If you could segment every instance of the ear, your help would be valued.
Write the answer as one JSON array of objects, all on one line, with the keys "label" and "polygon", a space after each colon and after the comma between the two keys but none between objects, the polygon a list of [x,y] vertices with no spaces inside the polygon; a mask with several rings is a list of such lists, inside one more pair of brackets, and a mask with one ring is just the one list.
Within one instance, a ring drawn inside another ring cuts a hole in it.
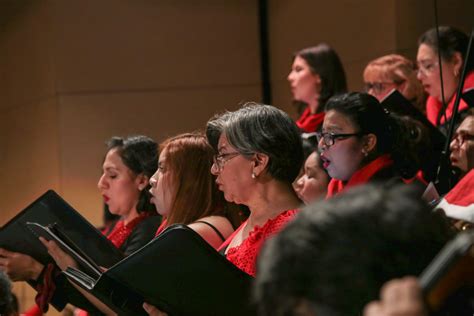
[{"label": "ear", "polygon": [[375,134],[374,134],[371,133],[364,136],[364,141],[363,148],[365,152],[369,153],[376,149],[377,142],[377,138]]},{"label": "ear", "polygon": [[256,153],[253,158],[253,164],[252,173],[257,177],[262,174],[268,165],[269,161],[269,156],[265,154],[261,153]]},{"label": "ear", "polygon": [[462,61],[462,56],[460,52],[455,52],[452,57],[451,62],[453,64],[453,68],[455,76],[456,76],[460,75],[462,67],[463,59]]},{"label": "ear", "polygon": [[141,191],[145,189],[149,183],[149,177],[142,173],[138,175],[137,175],[135,179],[135,183],[140,192]]}]

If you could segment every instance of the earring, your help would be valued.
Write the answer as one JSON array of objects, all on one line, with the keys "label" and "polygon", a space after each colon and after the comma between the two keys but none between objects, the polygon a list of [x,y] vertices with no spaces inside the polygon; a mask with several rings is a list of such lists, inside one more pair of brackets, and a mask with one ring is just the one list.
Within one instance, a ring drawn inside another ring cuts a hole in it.
[{"label": "earring", "polygon": [[454,71],[454,76],[457,77],[458,77],[459,73],[459,72],[456,68]]},{"label": "earring", "polygon": [[362,149],[362,155],[363,153],[364,157],[367,157],[368,156],[368,152],[364,149]]},{"label": "earring", "polygon": [[257,176],[256,175],[254,172],[252,172],[251,177],[252,179],[256,179]]}]

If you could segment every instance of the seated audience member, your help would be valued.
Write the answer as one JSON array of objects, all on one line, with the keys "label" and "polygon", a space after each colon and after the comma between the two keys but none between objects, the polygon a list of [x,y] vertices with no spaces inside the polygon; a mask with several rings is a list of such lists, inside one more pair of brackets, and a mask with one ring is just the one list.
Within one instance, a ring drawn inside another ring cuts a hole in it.
[{"label": "seated audience member", "polygon": [[164,141],[160,146],[160,154],[157,171],[150,180],[152,200],[158,211],[165,219],[158,232],[159,233],[170,225],[179,223],[187,225],[197,232],[210,244],[217,249],[230,235],[234,231],[232,223],[225,216],[228,210],[222,193],[217,188],[214,177],[210,172],[214,153],[205,136],[198,134],[183,134]]},{"label": "seated audience member", "polygon": [[306,204],[308,204],[318,199],[324,198],[327,194],[327,189],[330,178],[326,171],[322,166],[322,162],[319,155],[318,151],[313,151],[308,157],[305,162],[304,167],[303,174],[296,180],[294,184],[294,188],[299,198]]},{"label": "seated audience member", "polygon": [[375,97],[380,101],[386,97],[391,90],[396,89],[417,108],[420,112],[425,113],[425,95],[423,87],[417,77],[416,69],[414,63],[408,59],[400,55],[394,54],[383,56],[369,62],[364,71],[363,77],[367,93]]},{"label": "seated audience member", "polygon": [[[149,180],[157,168],[158,152],[156,142],[145,136],[134,136],[126,138],[113,137],[109,141],[106,155],[103,164],[103,173],[98,182],[98,188],[112,214],[117,214],[121,218],[109,232],[107,238],[127,255],[139,249],[153,238],[161,220],[157,215],[154,205],[150,203]],[[56,266],[51,264],[45,267],[29,256],[0,249],[0,267],[8,273],[14,281],[29,281],[36,286],[39,292],[36,301],[45,313],[50,302],[57,308],[61,310],[68,303],[93,312],[99,312],[72,287]]]},{"label": "seated audience member", "polygon": [[304,132],[309,133],[319,130],[324,117],[324,108],[325,104],[330,97],[337,94],[347,92],[346,76],[341,62],[336,52],[327,44],[322,43],[316,46],[303,49],[294,54],[291,70],[287,78],[289,82],[293,96],[294,101],[301,115],[297,122],[298,127]]},{"label": "seated audience member", "polygon": [[[466,54],[468,42],[468,36],[461,31],[455,28],[447,26],[439,26],[439,43],[435,28],[430,29],[421,36],[418,42],[417,65],[418,63],[418,78],[422,83],[425,90],[429,95],[426,102],[426,112],[428,120],[436,126],[446,126],[446,121],[450,119],[452,115],[457,88],[459,84],[461,72],[466,61]],[[462,92],[474,87],[474,59],[472,59],[467,66],[467,73]],[[444,100],[447,105],[444,109],[441,101],[443,101],[440,77],[440,67],[442,67]],[[459,112],[465,111],[469,107],[462,99],[459,106]],[[441,58],[441,65],[439,65],[439,55]]]},{"label": "seated audience member", "polygon": [[376,98],[365,93],[349,93],[331,98],[326,105],[326,115],[323,123],[322,132],[318,132],[320,157],[326,170],[332,179],[329,183],[327,197],[331,197],[340,192],[350,187],[372,181],[386,182],[398,178],[412,178],[420,168],[410,159],[412,153],[407,151],[412,140],[410,135],[405,135],[403,125],[396,117],[386,113]]},{"label": "seated audience member", "polygon": [[383,284],[389,280],[407,275],[419,275],[444,245],[454,235],[449,225],[441,214],[434,212],[419,198],[419,194],[413,187],[400,185],[392,188],[372,184],[353,189],[332,199],[320,201],[307,207],[275,237],[266,244],[260,255],[255,288],[255,295],[261,315],[299,315],[332,316],[360,315],[365,305],[376,299]]}]

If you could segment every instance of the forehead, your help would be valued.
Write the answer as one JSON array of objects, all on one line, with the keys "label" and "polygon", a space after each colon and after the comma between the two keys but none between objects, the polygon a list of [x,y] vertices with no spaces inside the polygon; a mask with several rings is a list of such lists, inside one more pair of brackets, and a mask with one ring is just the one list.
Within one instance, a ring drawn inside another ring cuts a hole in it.
[{"label": "forehead", "polygon": [[351,120],[345,115],[341,113],[334,110],[329,110],[326,114],[323,123],[323,129],[326,130],[333,130],[337,131],[348,130],[352,129],[355,127]]},{"label": "forehead", "polygon": [[318,152],[312,152],[308,157],[305,162],[305,167],[309,168],[313,168],[317,166],[319,157],[317,153]]},{"label": "forehead", "polygon": [[460,125],[457,130],[458,134],[460,132],[471,134],[473,134],[474,135],[474,116],[467,116]]},{"label": "forehead", "polygon": [[437,54],[435,52],[431,47],[426,44],[421,44],[418,49],[417,57],[417,61],[420,62],[426,60],[431,60],[437,58]]},{"label": "forehead", "polygon": [[300,56],[296,56],[293,62],[293,65],[297,65],[303,67],[309,67],[309,66],[305,59]]},{"label": "forehead", "polygon": [[161,163],[165,161],[167,156],[167,152],[166,148],[162,150],[159,156],[159,162]]},{"label": "forehead", "polygon": [[222,133],[219,138],[218,145],[218,151],[221,151],[223,149],[231,147],[231,146],[228,141],[226,137],[225,133]]},{"label": "forehead", "polygon": [[124,168],[126,168],[125,164],[124,164],[122,159],[120,156],[117,148],[113,148],[107,152],[103,165],[105,167]]},{"label": "forehead", "polygon": [[379,66],[372,66],[368,68],[367,68],[365,72],[364,73],[364,81],[373,83],[376,82],[387,81],[388,75],[387,71],[385,71]]}]

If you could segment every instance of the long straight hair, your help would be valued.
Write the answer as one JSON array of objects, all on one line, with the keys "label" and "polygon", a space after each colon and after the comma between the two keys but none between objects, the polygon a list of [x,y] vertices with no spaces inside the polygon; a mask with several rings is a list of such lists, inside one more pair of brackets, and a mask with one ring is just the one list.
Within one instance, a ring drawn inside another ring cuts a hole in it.
[{"label": "long straight hair", "polygon": [[214,177],[210,171],[213,161],[214,152],[212,148],[208,143],[204,135],[197,133],[185,133],[166,140],[160,145],[160,152],[166,152],[166,163],[165,184],[174,186],[171,191],[173,194],[171,208],[168,213],[167,222],[168,225],[178,223],[185,224],[189,224],[203,217],[214,215],[224,215],[224,200],[223,195],[217,188]]}]

